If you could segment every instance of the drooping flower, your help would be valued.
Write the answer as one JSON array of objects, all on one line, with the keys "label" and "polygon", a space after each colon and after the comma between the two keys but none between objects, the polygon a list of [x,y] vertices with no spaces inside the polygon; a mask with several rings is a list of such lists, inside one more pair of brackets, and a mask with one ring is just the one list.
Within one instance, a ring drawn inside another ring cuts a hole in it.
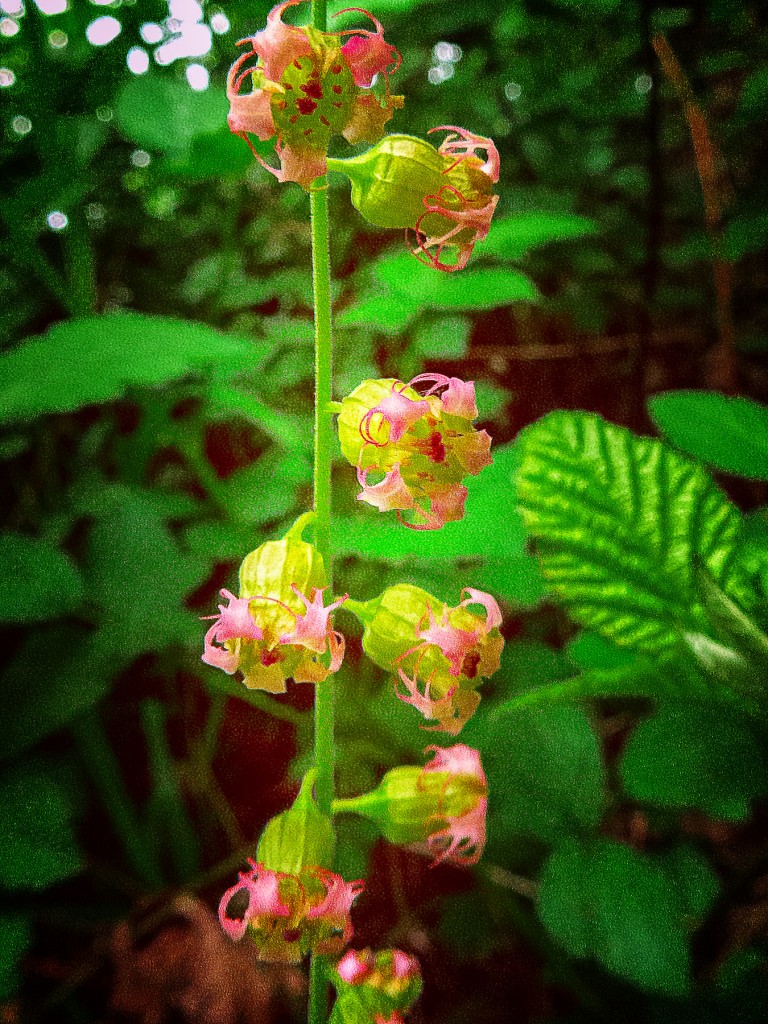
[{"label": "drooping flower", "polygon": [[287,679],[292,678],[297,682],[319,682],[340,668],[346,647],[343,636],[333,628],[331,613],[346,600],[346,595],[328,605],[324,604],[325,578],[322,556],[300,536],[313,514],[309,513],[298,520],[282,540],[267,542],[249,554],[240,567],[240,597],[222,589],[221,594],[227,603],[219,605],[219,614],[205,636],[203,661],[231,675],[239,671],[247,688],[277,693],[285,692]]},{"label": "drooping flower", "polygon": [[477,242],[486,239],[498,200],[492,189],[499,179],[499,154],[492,140],[457,126],[442,126],[431,130],[449,133],[438,148],[419,138],[405,135],[389,135],[359,157],[329,160],[328,168],[347,174],[352,184],[352,202],[367,221],[379,227],[403,228],[416,238],[411,250],[420,260],[439,270],[451,272],[465,267]]},{"label": "drooping flower", "polygon": [[365,887],[362,881],[346,882],[338,875],[324,868],[309,866],[296,875],[274,871],[250,859],[249,870],[240,873],[238,882],[223,895],[219,907],[219,919],[224,930],[233,940],[239,940],[247,933],[254,942],[260,959],[297,963],[308,953],[339,955],[354,934],[350,914],[352,904]]},{"label": "drooping flower", "polygon": [[487,783],[478,752],[466,745],[458,744],[448,748],[428,747],[425,753],[434,752],[430,761],[421,769],[414,766],[399,766],[388,771],[375,790],[357,797],[335,800],[333,813],[357,813],[374,822],[385,839],[396,844],[412,847],[433,857],[433,866],[443,862],[470,866],[478,861],[484,848],[486,835]]},{"label": "drooping flower", "polygon": [[387,949],[374,952],[367,948],[362,950],[348,950],[338,963],[331,977],[337,992],[340,1019],[348,1019],[344,1011],[348,1002],[350,1011],[349,1018],[358,1021],[364,1020],[371,1024],[403,1024],[403,1014],[408,1012],[419,995],[422,987],[421,974],[418,962],[414,956],[397,949]]},{"label": "drooping flower", "polygon": [[363,645],[366,655],[375,663],[395,676],[395,691],[400,699],[416,708],[426,719],[438,723],[431,727],[456,736],[480,704],[478,685],[498,669],[504,642],[500,632],[501,614],[495,599],[487,593],[471,588],[462,591],[460,604],[451,608],[422,589],[409,584],[400,584],[388,588],[378,597],[364,604],[350,601],[347,607],[364,625]]},{"label": "drooping flower", "polygon": [[[352,29],[337,33],[321,32],[310,25],[299,27],[284,24],[283,12],[304,0],[285,0],[270,11],[265,28],[237,44],[250,46],[234,63],[227,78],[227,95],[230,103],[229,128],[248,143],[260,163],[280,181],[296,181],[306,188],[325,171],[328,146],[332,136],[343,135],[350,143],[379,140],[394,109],[402,106],[403,98],[389,94],[389,75],[399,68],[400,54],[384,40],[382,24],[363,8],[348,8],[371,19],[376,29]],[[267,163],[250,141],[251,134],[263,142],[274,138],[279,167]],[[377,77],[383,84],[383,89],[374,88]]]},{"label": "drooping flower", "polygon": [[445,523],[462,519],[467,492],[461,481],[466,475],[477,475],[490,461],[490,437],[486,431],[477,431],[471,424],[477,413],[474,384],[440,374],[421,374],[406,384],[395,379],[367,380],[344,399],[338,421],[340,441],[345,458],[356,468],[361,491],[357,498],[382,511],[396,510],[399,520],[413,529],[438,529]]}]

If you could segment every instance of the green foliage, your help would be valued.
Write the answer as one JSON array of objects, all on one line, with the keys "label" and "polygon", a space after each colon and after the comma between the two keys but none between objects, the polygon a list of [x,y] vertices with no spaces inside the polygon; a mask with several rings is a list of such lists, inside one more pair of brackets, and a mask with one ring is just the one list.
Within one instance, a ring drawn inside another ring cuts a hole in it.
[{"label": "green foliage", "polygon": [[683,705],[662,703],[653,716],[642,721],[631,734],[621,764],[621,773],[628,794],[631,798],[671,809],[695,808],[715,819],[742,820],[749,815],[751,802],[754,798],[768,794],[768,767],[759,744],[745,721],[716,705],[687,702]]},{"label": "green foliage", "polygon": [[46,335],[25,341],[15,349],[0,356],[0,421],[8,423],[46,413],[70,411],[89,404],[111,400],[121,396],[130,385],[159,385],[221,362],[244,356],[248,350],[242,341],[229,337],[200,324],[188,323],[176,319],[121,313],[69,321],[52,327]]},{"label": "green foliage", "polygon": [[520,437],[520,466],[517,477],[519,507],[527,530],[535,542],[541,568],[552,589],[576,620],[622,646],[643,652],[661,653],[679,646],[683,632],[707,632],[710,628],[696,584],[696,568],[704,565],[726,593],[739,600],[749,600],[750,594],[737,561],[741,516],[701,468],[652,438],[640,438],[591,414],[554,412],[525,430]]},{"label": "green foliage", "polygon": [[708,909],[717,891],[717,882],[704,861],[691,850],[683,854],[686,885],[680,886],[681,854],[648,856],[609,840],[599,838],[583,842],[568,839],[556,848],[544,867],[539,895],[539,914],[548,931],[575,957],[596,959],[605,967],[647,991],[679,996],[686,994],[690,984],[690,959],[687,933]]},{"label": "green foliage", "polygon": [[768,408],[748,399],[730,397],[712,392],[694,391],[677,391],[654,396],[649,402],[649,411],[660,431],[679,449],[720,470],[742,476],[768,480]]},{"label": "green foliage", "polygon": [[17,763],[0,774],[0,802],[3,808],[3,829],[0,838],[0,886],[10,889],[29,888],[39,889],[76,873],[82,866],[80,853],[71,822],[72,802],[66,778],[52,772],[53,765],[41,759]]},{"label": "green foliage", "polygon": [[579,239],[595,234],[598,230],[597,224],[591,219],[573,214],[535,212],[495,219],[492,225],[487,239],[478,253],[484,255],[492,255],[504,260],[518,260],[526,256],[532,248],[556,242]]},{"label": "green foliage", "polygon": [[12,996],[18,986],[19,979],[18,970],[18,963],[26,951],[31,941],[31,932],[28,919],[22,916],[2,914],[0,918],[0,1000],[4,1000]]},{"label": "green foliage", "polygon": [[0,533],[0,621],[14,623],[42,621],[57,618],[75,610],[82,601],[84,590],[82,578],[72,560],[55,546],[43,540],[9,532]]},{"label": "green foliage", "polygon": [[197,137],[221,132],[227,116],[228,104],[223,90],[209,89],[204,92],[194,92],[182,82],[152,74],[127,80],[117,97],[116,112],[119,127],[128,139],[149,150],[156,150],[175,156],[186,154]]},{"label": "green foliage", "polygon": [[598,742],[582,709],[562,707],[507,712],[502,708],[496,712],[475,716],[462,733],[462,740],[480,749],[489,784],[489,840],[494,850],[501,851],[511,835],[527,834],[550,843],[565,835],[585,833],[599,824],[605,802],[604,771]]}]

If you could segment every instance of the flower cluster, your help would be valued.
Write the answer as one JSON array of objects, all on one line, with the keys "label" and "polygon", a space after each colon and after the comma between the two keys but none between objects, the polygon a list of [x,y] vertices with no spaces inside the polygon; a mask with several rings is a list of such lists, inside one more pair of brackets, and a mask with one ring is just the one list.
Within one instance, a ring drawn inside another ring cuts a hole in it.
[{"label": "flower cluster", "polygon": [[334,813],[357,813],[374,822],[383,836],[390,842],[412,847],[433,857],[433,866],[443,862],[464,865],[477,863],[484,848],[486,835],[487,783],[478,751],[460,743],[447,748],[429,747],[425,752],[434,751],[432,759],[421,769],[414,766],[398,766],[387,772],[375,790],[357,797],[334,801]]},{"label": "flower cluster", "polygon": [[[344,637],[332,628],[330,613],[344,602],[344,597],[324,607],[322,589],[313,589],[311,598],[307,598],[295,585],[291,585],[292,592],[304,608],[303,612],[273,597],[257,595],[238,598],[223,588],[220,594],[230,603],[219,606],[219,614],[206,634],[203,661],[230,674],[241,671],[246,687],[276,693],[285,692],[287,679],[292,678],[297,682],[319,683],[341,666],[345,647]],[[261,610],[271,612],[276,604],[292,621],[292,627],[284,633],[274,630],[274,619],[259,624]],[[327,651],[330,657],[322,660]]]},{"label": "flower cluster", "polygon": [[325,580],[323,560],[316,548],[302,539],[302,532],[314,514],[308,513],[298,519],[282,540],[265,543],[246,556],[239,570],[240,597],[222,589],[221,594],[228,603],[219,607],[219,614],[206,634],[203,661],[230,674],[241,671],[246,687],[276,693],[285,692],[287,679],[311,683],[321,682],[341,666],[345,648],[344,637],[333,628],[330,614],[346,600],[346,595],[326,606],[324,602]]},{"label": "flower cluster", "polygon": [[353,935],[350,913],[354,901],[364,888],[363,881],[346,882],[338,875],[324,868],[309,867],[294,875],[273,871],[249,859],[250,869],[240,873],[238,883],[225,893],[219,904],[219,919],[224,930],[233,940],[240,940],[247,932],[255,944],[260,958],[272,961],[299,962],[308,952],[339,956]]},{"label": "flower cluster", "polygon": [[338,963],[332,978],[337,991],[340,1019],[347,1019],[344,1011],[346,1001],[355,1011],[349,1018],[359,1020],[367,1019],[373,1024],[403,1024],[403,1013],[408,1011],[420,993],[422,985],[420,969],[416,958],[401,950],[391,949],[376,951],[367,948],[362,950],[348,950]]},{"label": "flower cluster", "polygon": [[492,140],[457,126],[442,126],[429,130],[449,133],[438,148],[419,138],[406,135],[389,135],[361,156],[328,161],[329,169],[344,173],[352,183],[351,201],[367,221],[381,228],[406,228],[406,234],[414,232],[416,244],[412,251],[420,260],[441,271],[457,271],[466,266],[476,242],[486,238],[498,200],[492,189],[499,179],[499,154]]},{"label": "flower cluster", "polygon": [[[427,719],[438,722],[433,728],[457,735],[477,708],[481,698],[476,687],[498,669],[504,642],[500,633],[501,615],[497,602],[491,595],[472,588],[464,588],[459,606],[450,608],[422,589],[409,584],[400,584],[387,588],[383,594],[364,604],[350,601],[349,610],[358,616],[364,625],[363,646],[368,657],[378,665],[397,676],[396,692],[400,699],[413,706]],[[480,606],[482,615],[470,610],[472,606]]]},{"label": "flower cluster", "polygon": [[[248,142],[258,161],[280,181],[294,181],[306,187],[325,172],[328,145],[333,136],[342,135],[351,143],[379,140],[394,108],[401,107],[404,99],[389,93],[389,75],[399,68],[400,53],[385,41],[381,24],[368,11],[352,7],[369,18],[375,29],[357,29],[334,33],[321,32],[310,25],[299,27],[284,24],[283,12],[304,0],[285,0],[270,11],[265,29],[239,43],[250,46],[231,67],[227,83],[230,130]],[[250,142],[250,134],[263,141],[276,138],[275,149],[281,165],[275,168],[265,161]],[[384,81],[383,95],[372,90],[378,76]]]},{"label": "flower cluster", "polygon": [[[477,415],[474,384],[440,374],[421,374],[406,384],[396,379],[366,380],[344,399],[338,419],[339,435],[343,454],[356,469],[362,490],[357,498],[382,511],[395,510],[401,522],[414,529],[432,530],[463,518],[467,491],[460,481],[467,475],[476,475],[490,463],[490,437],[486,431],[477,431],[472,424]],[[373,474],[380,476],[379,480],[372,482]]]}]

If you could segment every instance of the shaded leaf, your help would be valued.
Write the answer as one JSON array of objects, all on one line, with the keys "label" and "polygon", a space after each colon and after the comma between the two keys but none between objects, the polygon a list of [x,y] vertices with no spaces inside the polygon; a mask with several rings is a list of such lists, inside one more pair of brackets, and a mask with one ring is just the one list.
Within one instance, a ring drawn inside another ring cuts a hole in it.
[{"label": "shaded leaf", "polygon": [[5,1000],[13,995],[19,984],[18,966],[31,941],[31,931],[29,919],[19,915],[10,915],[2,914],[0,918],[0,1000]]},{"label": "shaded leaf", "polygon": [[527,276],[516,270],[496,268],[464,271],[460,274],[441,274],[422,264],[407,252],[380,259],[375,268],[377,278],[393,292],[398,300],[411,303],[416,310],[432,309],[439,310],[480,310],[497,308],[518,301],[535,302],[539,296],[536,287]]},{"label": "shaded leaf", "polygon": [[126,137],[141,146],[173,155],[184,153],[198,136],[214,132],[226,123],[228,105],[223,90],[210,88],[202,92],[194,92],[185,83],[155,74],[129,79],[118,94],[116,106],[117,123]]},{"label": "shaded leaf", "polygon": [[653,716],[641,722],[633,732],[627,744],[621,765],[621,773],[629,797],[673,809],[696,808],[716,819],[741,820],[749,815],[751,799],[768,793],[768,769],[759,746],[745,721],[721,706],[690,702],[685,704],[662,704]]},{"label": "shaded leaf", "polygon": [[545,926],[570,954],[580,958],[595,958],[605,967],[645,990],[679,996],[687,993],[690,983],[690,961],[683,907],[674,883],[662,860],[644,855],[604,838],[581,843],[569,839],[556,848],[544,867],[539,893],[539,914]]},{"label": "shaded leaf", "polygon": [[531,249],[549,243],[586,237],[597,233],[599,227],[594,220],[574,214],[549,212],[532,212],[495,220],[492,224],[487,238],[479,252],[485,255],[493,255],[501,259],[517,260],[523,257]]}]

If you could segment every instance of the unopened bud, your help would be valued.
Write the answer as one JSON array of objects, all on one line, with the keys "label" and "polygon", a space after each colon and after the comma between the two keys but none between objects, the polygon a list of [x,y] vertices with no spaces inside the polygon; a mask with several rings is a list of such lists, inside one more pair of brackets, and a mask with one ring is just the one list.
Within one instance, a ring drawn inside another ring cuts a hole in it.
[{"label": "unopened bud", "polygon": [[296,799],[291,807],[268,822],[259,841],[256,858],[266,869],[285,874],[298,875],[307,867],[331,868],[334,848],[334,833],[330,818],[320,811],[314,798],[313,791],[317,771],[312,769],[305,776]]}]

